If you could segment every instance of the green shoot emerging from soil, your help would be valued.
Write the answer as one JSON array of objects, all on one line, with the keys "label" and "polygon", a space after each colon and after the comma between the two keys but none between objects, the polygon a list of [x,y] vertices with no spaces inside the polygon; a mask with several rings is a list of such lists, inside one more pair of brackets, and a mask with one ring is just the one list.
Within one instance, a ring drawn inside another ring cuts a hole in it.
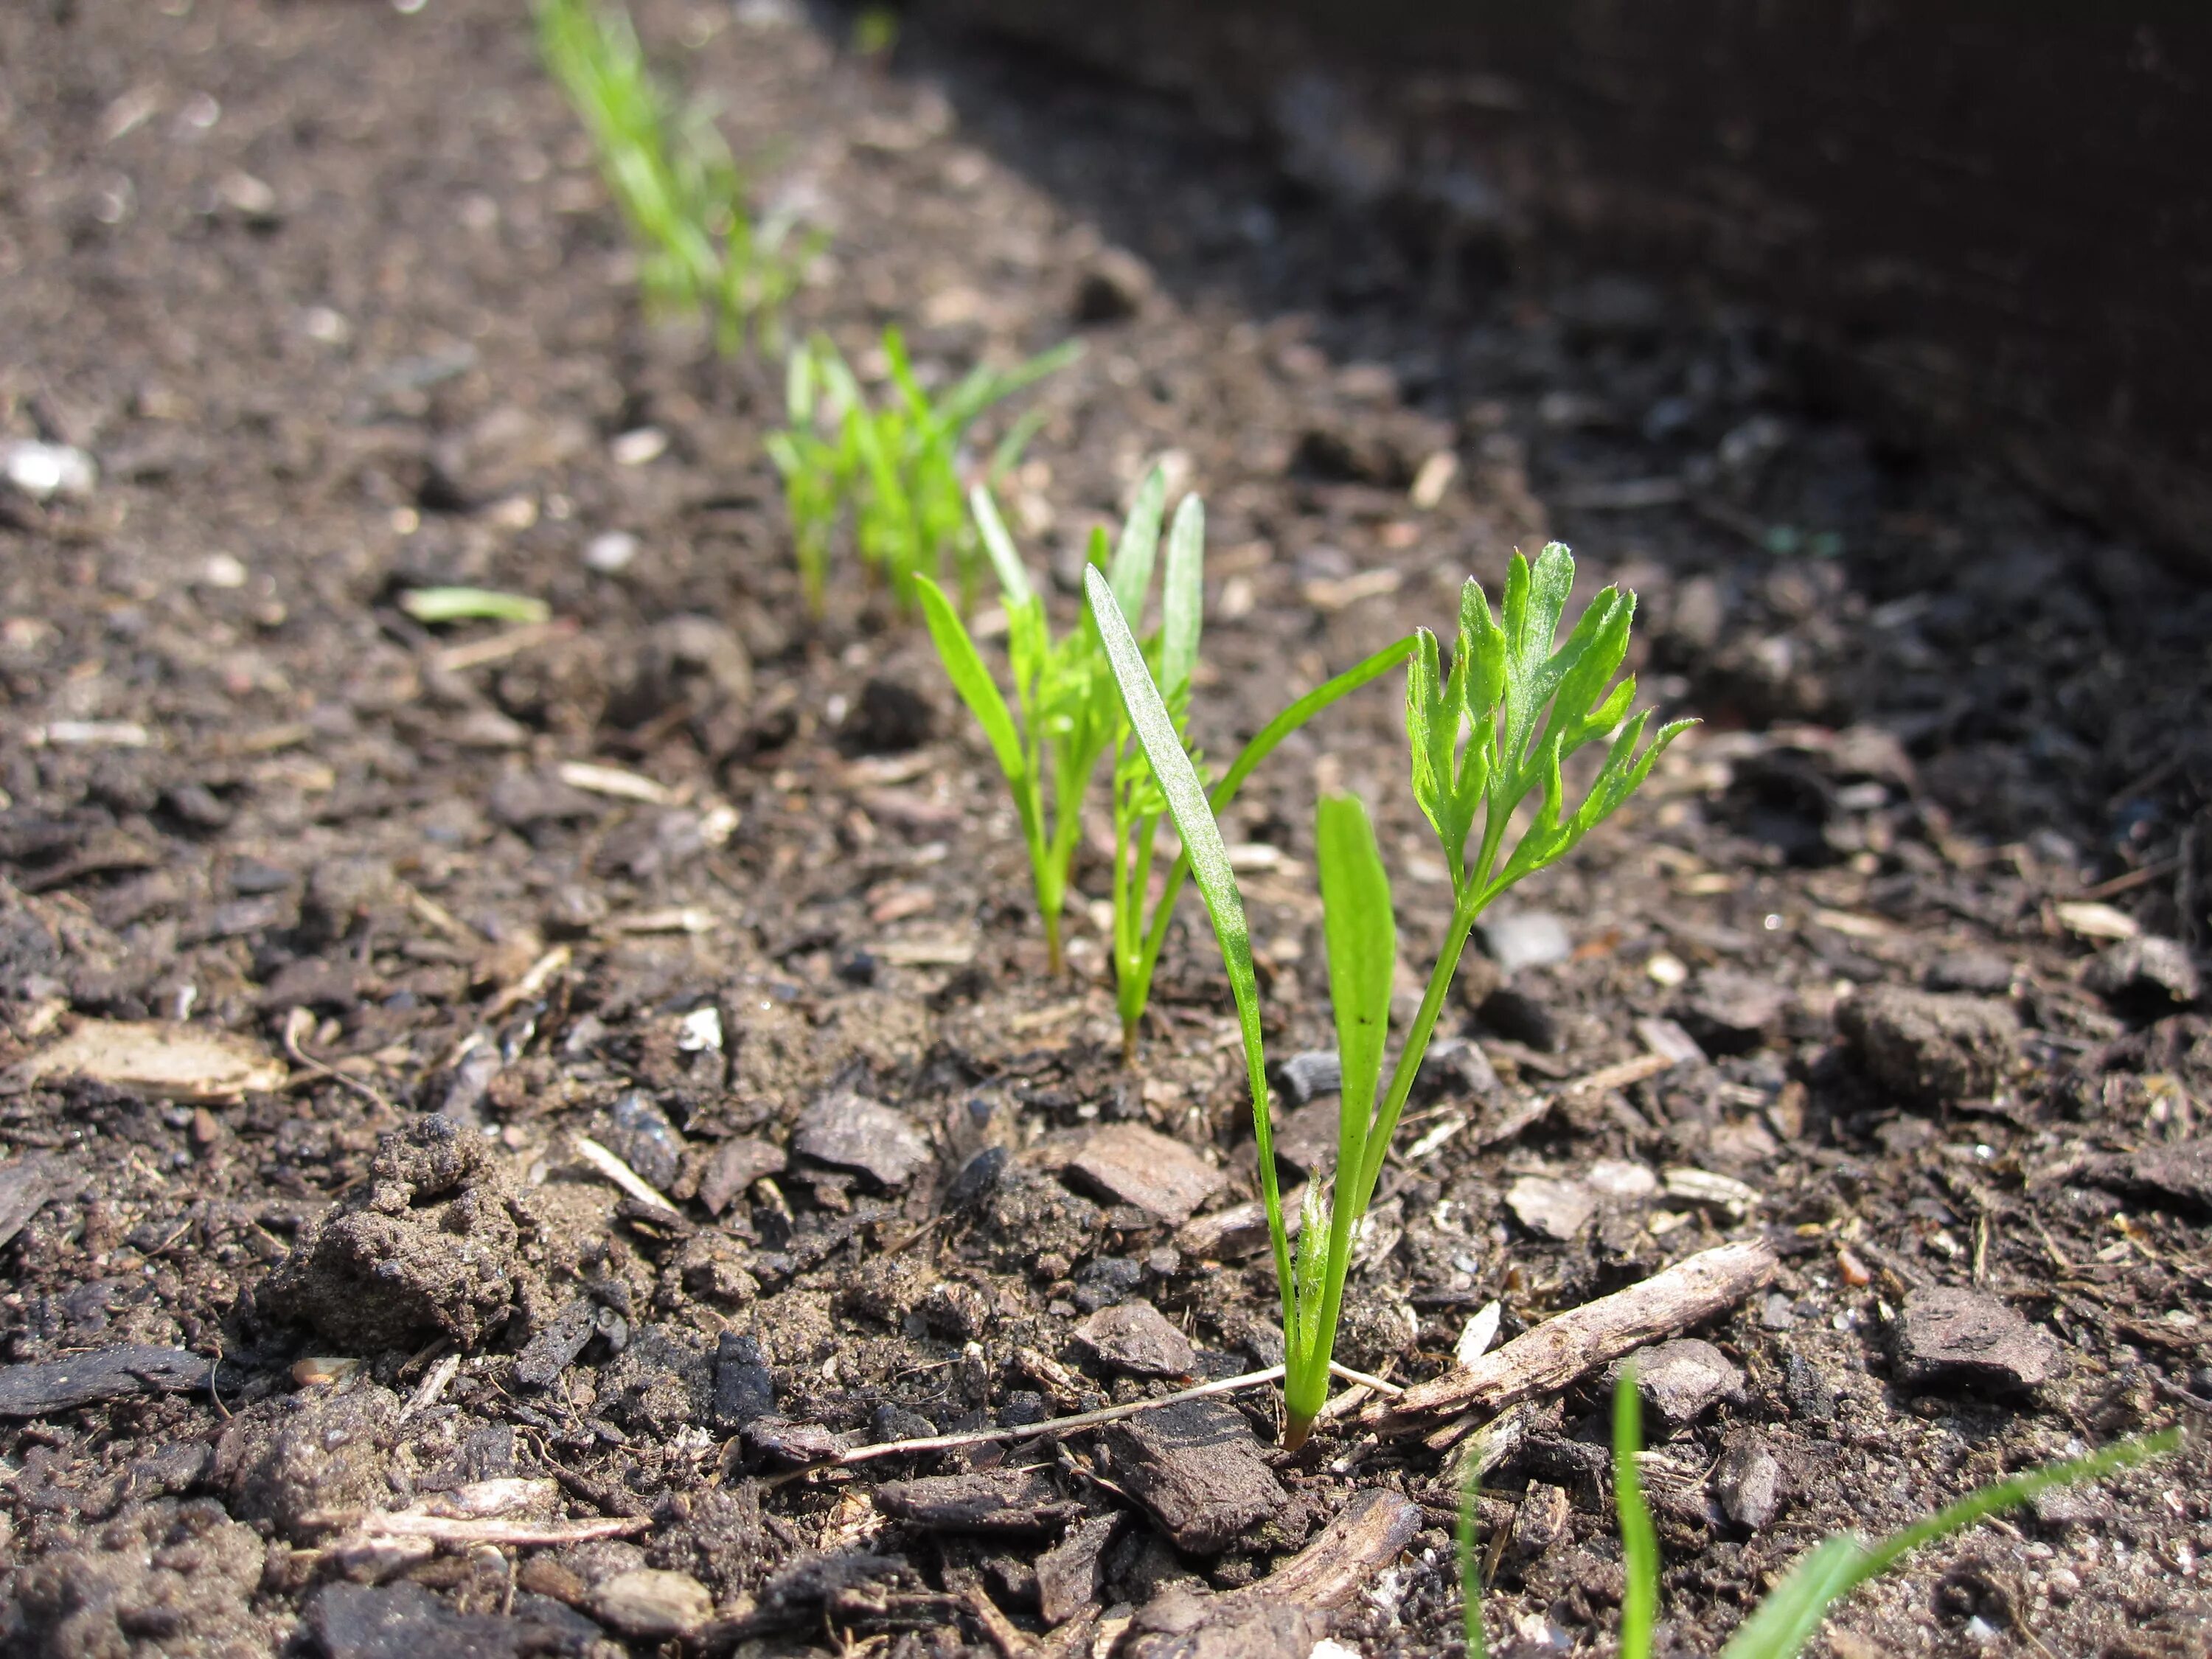
[{"label": "green shoot emerging from soil", "polygon": [[678,108],[652,77],[627,11],[599,0],[537,0],[536,11],[541,56],[591,133],[603,176],[622,210],[641,257],[641,280],[649,307],[672,315],[704,309],[714,326],[718,347],[726,356],[739,351],[754,329],[770,352],[782,349],[781,313],[824,240],[782,213],[755,217],[741,174],[705,108]]},{"label": "green shoot emerging from soil", "polygon": [[[896,328],[882,338],[893,395],[881,409],[872,409],[852,369],[827,338],[817,337],[793,349],[787,373],[787,428],[767,436],[768,453],[784,480],[797,557],[809,608],[822,613],[832,538],[848,502],[854,507],[857,549],[871,572],[888,581],[902,610],[915,603],[915,576],[953,574],[964,611],[975,599],[985,554],[963,510],[963,443],[969,428],[986,410],[1074,360],[1081,348],[1071,341],[1002,372],[979,366],[934,402],[921,385]],[[1012,423],[983,470],[987,483],[1012,466],[1043,417],[1034,410]]]},{"label": "green shoot emerging from soil", "polygon": [[[1096,624],[1089,619],[1055,642],[1040,598],[986,488],[976,486],[969,494],[975,526],[996,579],[1007,625],[1007,656],[1014,700],[1010,707],[950,598],[927,575],[914,579],[926,622],[951,682],[983,729],[1006,778],[1023,830],[1053,972],[1063,969],[1062,920],[1084,805],[1102,760],[1115,756],[1114,962],[1126,1054],[1133,1053],[1152,979],[1189,866],[1179,857],[1152,903],[1153,834],[1164,805],[1130,733]],[[1203,505],[1194,495],[1180,502],[1159,558],[1167,483],[1157,467],[1145,477],[1110,556],[1104,530],[1094,531],[1088,559],[1129,614],[1142,615],[1160,567],[1162,623],[1144,656],[1174,710],[1180,740],[1198,653],[1202,609]],[[1214,809],[1224,809],[1249,775],[1288,733],[1339,698],[1401,663],[1413,648],[1410,639],[1394,645],[1297,700],[1253,738],[1212,792]]]},{"label": "green shoot emerging from soil", "polygon": [[[1575,569],[1566,548],[1551,544],[1532,565],[1514,555],[1499,621],[1473,579],[1463,588],[1457,646],[1447,676],[1432,635],[1419,631],[1407,678],[1413,793],[1441,842],[1453,884],[1453,904],[1442,948],[1385,1087],[1383,1066],[1396,943],[1389,889],[1364,805],[1352,795],[1326,798],[1317,809],[1316,844],[1330,982],[1342,1069],[1339,1146],[1332,1192],[1319,1180],[1310,1184],[1295,1262],[1280,1203],[1254,967],[1243,903],[1207,796],[1111,586],[1095,572],[1086,576],[1090,599],[1112,672],[1212,919],[1235,999],[1245,1053],[1262,1189],[1277,1267],[1285,1339],[1285,1444],[1302,1444],[1323,1403],[1354,1231],[1365,1212],[1472,927],[1486,906],[1514,883],[1557,860],[1637,790],[1685,722],[1665,726],[1645,744],[1649,710],[1630,716],[1634,678],[1612,684],[1627,650],[1634,599],[1608,586],[1591,603],[1563,645],[1557,638]],[[1585,797],[1570,810],[1561,765],[1577,750],[1611,739]],[[1518,809],[1540,792],[1533,814],[1509,850],[1506,843]]]},{"label": "green shoot emerging from soil", "polygon": [[[2077,1459],[2039,1468],[1982,1488],[1881,1542],[1869,1545],[1850,1533],[1832,1536],[1802,1556],[1790,1573],[1735,1631],[1720,1659],[1795,1659],[1815,1634],[1834,1603],[1861,1584],[1887,1572],[1915,1551],[2007,1510],[2020,1507],[2044,1491],[2104,1477],[2171,1451],[2181,1443],[2178,1429],[2116,1443]],[[1660,1568],[1656,1528],[1641,1490],[1637,1459],[1643,1447],[1641,1407],[1632,1372],[1625,1372],[1615,1387],[1613,1427],[1616,1509],[1622,1536],[1625,1581],[1619,1659],[1650,1659],[1656,1632]],[[1469,1478],[1460,1494],[1457,1553],[1462,1587],[1467,1659],[1486,1659],[1487,1650],[1480,1608],[1480,1569],[1476,1546],[1476,1480]]]}]

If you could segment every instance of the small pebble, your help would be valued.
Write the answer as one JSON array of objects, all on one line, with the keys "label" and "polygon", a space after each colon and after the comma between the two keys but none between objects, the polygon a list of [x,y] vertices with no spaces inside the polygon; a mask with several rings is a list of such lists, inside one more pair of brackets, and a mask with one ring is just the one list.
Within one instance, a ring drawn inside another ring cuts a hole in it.
[{"label": "small pebble", "polygon": [[641,1567],[615,1575],[592,1588],[590,1607],[596,1617],[622,1635],[656,1641],[684,1635],[704,1624],[713,1613],[713,1600],[702,1584],[686,1573]]},{"label": "small pebble", "polygon": [[613,574],[627,569],[635,558],[640,545],[637,537],[626,532],[614,531],[597,535],[586,544],[583,557],[587,568],[600,574]]},{"label": "small pebble", "polygon": [[646,427],[626,431],[615,438],[610,446],[610,456],[616,465],[627,467],[641,466],[655,460],[666,452],[669,446],[668,434],[658,428]]},{"label": "small pebble", "polygon": [[0,448],[0,465],[10,484],[40,501],[58,495],[82,498],[91,495],[97,481],[97,467],[88,453],[72,447],[25,440],[11,442]]}]

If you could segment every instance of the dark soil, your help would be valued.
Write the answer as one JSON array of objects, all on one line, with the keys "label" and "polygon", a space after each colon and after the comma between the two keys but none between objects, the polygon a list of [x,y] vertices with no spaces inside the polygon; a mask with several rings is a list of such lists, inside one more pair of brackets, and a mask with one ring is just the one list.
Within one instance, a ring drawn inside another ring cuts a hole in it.
[{"label": "dark soil", "polygon": [[[1255,1189],[1233,1029],[1212,944],[1187,906],[1133,1073],[1120,1068],[1089,861],[1066,984],[1048,980],[1011,811],[919,633],[854,580],[808,625],[760,432],[778,417],[781,375],[639,323],[617,222],[513,6],[434,0],[411,15],[367,0],[43,0],[0,11],[0,436],[80,445],[101,468],[89,496],[0,495],[0,935],[4,1564],[10,1651],[76,1655],[655,1651],[675,1624],[750,1650],[1096,1652],[1141,1608],[1130,1649],[1162,1652],[1198,1590],[1257,1582],[1364,1491],[1402,1491],[1422,1525],[1331,1626],[1368,1657],[1454,1650],[1458,1609],[1440,1457],[1340,1425],[1285,1459],[1264,1389],[1103,1433],[799,1473],[837,1446],[1037,1419],[1254,1368],[1279,1352],[1267,1260],[1177,1243],[1182,1197],[1210,1213]],[[1638,592],[1646,696],[1706,721],[1576,859],[1512,896],[1528,924],[1489,929],[1444,1034],[1479,1043],[1416,1104],[1357,1275],[1341,1358],[1406,1381],[1443,1372],[1470,1315],[1502,1298],[1504,1337],[1725,1238],[1770,1236],[1786,1258],[1773,1289],[1670,1350],[1650,1460],[1674,1651],[1712,1652],[1777,1572],[1829,1531],[1891,1529],[1998,1474],[2212,1409],[2212,1035],[2190,952],[2205,945],[2212,601],[2087,526],[1833,416],[1759,319],[1517,250],[1454,252],[1295,181],[1180,109],[980,45],[908,39],[891,66],[858,62],[770,7],[648,4],[641,19],[683,80],[722,97],[732,135],[836,234],[801,313],[857,357],[895,320],[934,375],[1083,336],[1009,506],[1062,589],[1151,457],[1206,496],[1212,550],[1200,737],[1224,754],[1285,698],[1417,623],[1448,627],[1459,582],[1553,535]],[[2203,1448],[1950,1543],[1850,1602],[1824,1639],[1835,1655],[2202,1653],[2212,1488]],[[1356,787],[1375,805],[1413,972],[1434,950],[1443,873],[1407,793],[1395,696],[1377,687],[1283,748],[1232,814],[1279,1059],[1329,1041],[1308,827],[1316,785]],[[1620,1592],[1597,1375],[1547,1407],[1486,1488],[1499,1553],[1491,1629],[1526,1653],[1606,1644]],[[626,1536],[557,1547],[379,1552],[343,1542],[346,1519],[504,1478],[553,1480],[559,1521],[627,1521]],[[149,1020],[233,1037],[230,1085],[37,1058]],[[560,622],[500,650],[491,627],[425,632],[394,601],[425,580],[541,594]],[[1620,1091],[1560,1086],[1658,1043],[1688,1057]],[[673,1218],[595,1174],[589,1135],[680,1203]],[[1239,1638],[1302,1654],[1320,1624],[1279,1607]],[[558,770],[586,760],[652,779],[658,799],[605,794]],[[1408,489],[1433,455],[1459,467],[1430,511]]]}]

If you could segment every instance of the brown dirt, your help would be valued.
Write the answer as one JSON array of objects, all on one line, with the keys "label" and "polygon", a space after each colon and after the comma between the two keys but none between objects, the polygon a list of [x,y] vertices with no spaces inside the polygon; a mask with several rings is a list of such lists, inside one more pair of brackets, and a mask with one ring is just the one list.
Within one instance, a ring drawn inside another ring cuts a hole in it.
[{"label": "brown dirt", "polygon": [[[1068,985],[1047,981],[1011,815],[918,633],[849,581],[819,628],[802,620],[763,430],[779,378],[637,322],[614,220],[511,7],[58,0],[1,14],[0,435],[82,444],[102,467],[88,500],[0,498],[0,981],[12,1062],[82,1020],[180,1020],[299,1049],[286,1090],[210,1098],[16,1071],[0,1098],[9,1193],[44,1194],[6,1249],[5,1359],[27,1365],[131,1342],[192,1349],[216,1384],[58,1411],[0,1427],[10,1644],[33,1654],[374,1652],[469,1639],[501,1651],[655,1650],[609,1584],[647,1566],[686,1572],[767,1644],[946,1654],[1040,1625],[1036,1534],[953,1533],[872,1504],[878,1481],[1034,1463],[1085,1514],[1127,1508],[1101,1439],[866,1465],[850,1481],[780,1476],[794,1448],[1020,1421],[1174,1385],[1113,1372],[1073,1331],[1100,1306],[1151,1300],[1222,1376],[1267,1357],[1274,1292],[1261,1259],[1203,1260],[1155,1216],[1064,1170],[1100,1124],[1145,1124],[1229,1172],[1215,1206],[1251,1194],[1249,1130],[1218,966],[1191,911],[1167,957],[1139,1071],[1120,1070],[1087,861]],[[1711,1652],[1773,1573],[1827,1531],[1891,1528],[1999,1472],[2205,1411],[2212,1401],[2212,1278],[2203,1171],[2212,1023],[2131,966],[2082,982],[2099,941],[2067,903],[2096,891],[2143,933],[2203,946],[2209,598],[1974,471],[1933,465],[1826,415],[1759,319],[1592,272],[1428,259],[1385,223],[1309,194],[1181,110],[976,45],[910,38],[884,68],[767,9],[653,3],[645,28],[836,240],[801,311],[855,354],[896,319],[932,374],[1084,335],[1011,507],[1065,593],[1085,535],[1163,451],[1210,508],[1212,582],[1200,735],[1222,754],[1280,701],[1414,624],[1446,625],[1459,580],[1558,534],[1595,575],[1637,587],[1647,695],[1705,720],[1632,807],[1514,902],[1565,920],[1572,953],[1510,975],[1476,961],[1447,1032],[1480,1042],[1501,1084],[1441,1087],[1403,1135],[1347,1319],[1345,1358],[1408,1379],[1442,1371],[1470,1313],[1500,1297],[1507,1334],[1723,1238],[1767,1232],[1787,1256],[1775,1291],[1701,1333],[1743,1381],[1654,1447],[1672,1641]],[[1833,1653],[2181,1655],[2202,1650],[2211,1486],[2203,1449],[1950,1544],[1849,1605]],[[1434,949],[1441,872],[1407,793],[1395,698],[1378,687],[1285,746],[1234,813],[1278,1057],[1328,1041],[1308,825],[1316,784],[1355,787],[1375,804],[1412,964]],[[1334,1625],[1368,1656],[1452,1651],[1458,1613],[1437,1457],[1336,1431],[1266,1470],[1289,1501],[1179,1554],[1141,1513],[1105,1547],[1099,1601],[1142,1607],[1164,1585],[1251,1583],[1364,1488],[1403,1490],[1425,1528]],[[1503,1553],[1491,1622],[1531,1651],[1606,1641],[1620,1589],[1594,1377],[1490,1478]],[[641,1518],[634,1539],[378,1564],[335,1550],[328,1517],[505,1476],[554,1478],[566,1518]],[[567,626],[473,664],[484,629],[427,634],[392,603],[422,580],[539,593]],[[1977,1291],[1971,1313],[2051,1375],[2008,1393],[2001,1368],[1931,1364],[1908,1297]],[[1706,1053],[1620,1091],[1557,1085],[1642,1053],[1647,1020],[1675,1018]],[[579,1133],[617,1148],[684,1211],[627,1203],[574,1150]],[[663,799],[610,798],[557,775],[584,759],[651,777]],[[1735,1209],[1622,1169],[1712,1170],[1756,1191]],[[1557,1239],[1525,1218],[1564,1182],[1589,1214]],[[1407,491],[1435,453],[1461,467],[1431,512]],[[1766,1480],[1780,1507],[1753,1528],[1722,1507]],[[1477,1150],[1481,1132],[1550,1091],[1549,1113]],[[611,441],[649,426],[665,452],[624,466]],[[617,574],[583,556],[610,532],[637,538]],[[1268,1400],[1217,1411],[1273,1437]]]}]

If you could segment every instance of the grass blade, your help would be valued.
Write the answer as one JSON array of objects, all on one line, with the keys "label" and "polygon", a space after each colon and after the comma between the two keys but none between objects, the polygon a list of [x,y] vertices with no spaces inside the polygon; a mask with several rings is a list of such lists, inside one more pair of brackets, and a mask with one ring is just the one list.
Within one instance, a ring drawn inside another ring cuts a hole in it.
[{"label": "grass blade", "polygon": [[1625,1370],[1616,1385],[1613,1417],[1613,1451],[1616,1505],[1622,1535],[1626,1584],[1622,1607],[1620,1659],[1650,1659],[1657,1613],[1660,1565],[1655,1525],[1642,1492],[1637,1458],[1643,1447],[1640,1400],[1632,1369]]},{"label": "grass blade", "polygon": [[432,623],[471,620],[489,620],[526,623],[543,623],[551,616],[545,601],[529,596],[476,587],[443,586],[410,590],[399,597],[400,608],[419,623]]},{"label": "grass blade", "polygon": [[1477,1546],[1478,1493],[1480,1478],[1480,1470],[1471,1464],[1460,1489],[1455,1535],[1456,1556],[1463,1601],[1464,1652],[1467,1659],[1487,1659],[1486,1641],[1481,1611],[1481,1573]]},{"label": "grass blade", "polygon": [[1833,1603],[1860,1584],[1888,1571],[1916,1550],[2002,1511],[2025,1504],[2043,1491],[2096,1479],[2141,1463],[2178,1448],[2182,1437],[2177,1429],[2115,1443],[2077,1459],[2028,1472],[1980,1489],[1872,1547],[1850,1534],[1830,1539],[1802,1559],[1780,1587],[1740,1626],[1723,1652],[1722,1659],[1794,1659],[1819,1628]]},{"label": "grass blade", "polygon": [[1142,626],[1144,602],[1151,583],[1166,492],[1165,472],[1157,465],[1148,472],[1139,489],[1114,550],[1109,568],[1111,588],[1119,609],[1133,627]]},{"label": "grass blade", "polygon": [[1203,504],[1197,495],[1187,495],[1178,507],[1168,538],[1162,593],[1163,611],[1159,682],[1170,705],[1188,687],[1198,659],[1203,605],[1202,579],[1205,523]]},{"label": "grass blade", "polygon": [[1020,736],[1004,696],[986,667],[954,605],[934,580],[917,572],[912,579],[932,640],[957,691],[980,723],[1006,778],[1018,787],[1028,777],[1029,769]]},{"label": "grass blade", "polygon": [[1028,574],[998,512],[989,488],[979,483],[970,489],[969,498],[970,510],[1009,611],[1028,602],[1034,596]]},{"label": "grass blade", "polygon": [[1094,566],[1085,569],[1085,593],[1131,726],[1148,759],[1182,842],[1184,855],[1209,913],[1231,988],[1244,1048],[1262,1188],[1289,1334],[1292,1274],[1276,1175],[1255,976],[1246,917],[1239,890],[1204,787],[1153,681],[1108,578]]},{"label": "grass blade", "polygon": [[1358,1168],[1381,1075],[1396,955],[1396,937],[1389,885],[1366,810],[1357,795],[1325,796],[1316,812],[1316,855],[1323,909],[1327,962],[1342,1070],[1340,1168]]}]

